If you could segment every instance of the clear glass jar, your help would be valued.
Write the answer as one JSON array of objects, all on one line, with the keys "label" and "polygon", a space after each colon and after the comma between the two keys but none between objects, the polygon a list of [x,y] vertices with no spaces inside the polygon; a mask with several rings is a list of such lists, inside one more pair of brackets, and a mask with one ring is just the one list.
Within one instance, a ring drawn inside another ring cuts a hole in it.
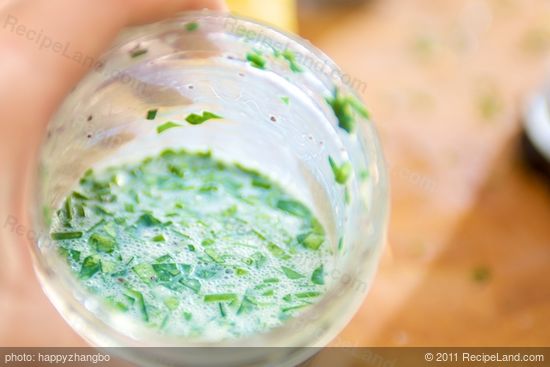
[{"label": "clear glass jar", "polygon": [[[35,267],[45,292],[68,323],[92,345],[137,347],[152,346],[211,347],[256,346],[289,348],[252,348],[236,353],[226,348],[217,348],[204,354],[202,349],[164,349],[131,348],[118,350],[127,358],[148,365],[207,365],[222,361],[225,366],[277,364],[296,365],[314,352],[310,347],[323,347],[348,323],[361,304],[372,280],[385,239],[388,211],[388,184],[381,147],[373,124],[355,113],[356,132],[350,134],[338,126],[338,120],[327,100],[337,89],[341,95],[357,97],[341,71],[323,54],[306,41],[249,20],[210,12],[183,13],[172,19],[127,31],[68,97],[50,124],[41,152],[35,187],[33,219],[37,240],[33,250]],[[99,300],[84,289],[57,253],[55,244],[49,239],[49,219],[86,170],[159,152],[166,147],[186,148],[190,150],[211,149],[214,156],[257,168],[279,182],[311,207],[325,226],[334,254],[334,268],[327,276],[330,288],[321,299],[298,316],[267,332],[249,337],[215,342],[161,335],[144,329],[129,319],[106,310]],[[231,123],[202,125],[158,135],[152,122],[145,119],[144,111],[159,107],[170,116],[177,116],[186,108],[198,105],[218,111]],[[351,161],[354,173],[345,188],[336,184],[328,159],[329,154],[337,161]],[[265,69],[252,66],[246,54],[260,52],[266,62]]]}]

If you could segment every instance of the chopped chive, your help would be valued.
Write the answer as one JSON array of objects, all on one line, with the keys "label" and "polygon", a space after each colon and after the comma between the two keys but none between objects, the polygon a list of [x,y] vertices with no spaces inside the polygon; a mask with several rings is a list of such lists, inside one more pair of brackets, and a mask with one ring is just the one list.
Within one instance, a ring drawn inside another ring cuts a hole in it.
[{"label": "chopped chive", "polygon": [[156,259],[155,262],[158,263],[173,262],[173,261],[172,257],[168,254],[161,256]]},{"label": "chopped chive", "polygon": [[246,58],[251,64],[252,66],[257,68],[260,69],[265,69],[266,61],[266,60],[258,51],[254,52],[247,53]]},{"label": "chopped chive", "polygon": [[193,125],[198,125],[212,119],[222,119],[222,117],[213,113],[206,111],[204,111],[201,115],[193,113],[187,116],[185,120],[190,124]]},{"label": "chopped chive", "polygon": [[269,243],[267,246],[268,251],[275,257],[278,258],[285,259],[289,258],[289,257],[284,250],[275,244],[273,243]]},{"label": "chopped chive", "polygon": [[279,283],[280,281],[280,279],[276,278],[268,278],[263,280],[263,283]]},{"label": "chopped chive", "polygon": [[130,51],[130,57],[132,58],[136,58],[147,53],[148,51],[147,49],[141,48],[136,48]]},{"label": "chopped chive", "polygon": [[185,24],[185,28],[188,32],[192,32],[198,29],[199,28],[199,24],[196,22],[190,22]]},{"label": "chopped chive", "polygon": [[84,259],[84,260],[81,267],[80,274],[79,274],[81,279],[86,280],[90,278],[94,275],[99,271],[101,270],[101,262],[99,258],[95,256],[89,256]]},{"label": "chopped chive", "polygon": [[218,303],[218,307],[220,312],[221,317],[224,318],[226,317],[227,313],[226,308],[225,310],[225,305],[222,303]]},{"label": "chopped chive", "polygon": [[267,189],[271,188],[271,183],[267,178],[260,176],[255,176],[252,180],[252,186],[260,188]]},{"label": "chopped chive", "polygon": [[301,203],[295,200],[289,199],[283,200],[278,201],[276,205],[278,209],[282,210],[286,212],[295,216],[302,217],[310,217],[311,213],[308,208]]},{"label": "chopped chive", "polygon": [[82,204],[77,204],[75,207],[76,212],[78,216],[78,217],[82,218],[86,217],[86,213],[85,208]]},{"label": "chopped chive", "polygon": [[114,273],[116,269],[116,263],[110,261],[102,260],[101,263],[101,268],[102,272],[107,274]]},{"label": "chopped chive", "polygon": [[290,98],[288,96],[284,96],[280,98],[282,102],[286,105],[289,105],[290,103]]},{"label": "chopped chive", "polygon": [[165,241],[165,237],[161,234],[155,236],[151,239],[155,242],[163,242]]},{"label": "chopped chive", "polygon": [[190,289],[194,292],[198,294],[199,293],[201,288],[201,284],[199,280],[198,279],[190,278],[188,279],[181,279],[180,282],[182,285]]},{"label": "chopped chive", "polygon": [[114,249],[116,244],[116,241],[112,238],[98,234],[94,234],[90,236],[89,241],[90,246],[92,246],[99,252],[111,253]]},{"label": "chopped chive", "polygon": [[142,226],[149,227],[156,226],[162,224],[162,222],[151,214],[147,213],[142,215],[138,218],[137,224]]},{"label": "chopped chive", "polygon": [[184,176],[184,171],[179,167],[172,164],[169,164],[168,167],[169,172],[180,178],[183,178]]},{"label": "chopped chive", "polygon": [[240,276],[244,276],[248,274],[248,271],[244,269],[241,268],[237,268],[235,271],[236,275]]},{"label": "chopped chive", "polygon": [[274,295],[274,291],[273,289],[269,289],[262,293],[262,296],[272,296]]},{"label": "chopped chive", "polygon": [[183,316],[186,321],[190,321],[192,318],[192,313],[185,311],[184,313],[183,311]]},{"label": "chopped chive", "polygon": [[164,304],[172,311],[178,308],[180,302],[179,302],[178,298],[174,297],[166,297],[168,298],[164,299]]},{"label": "chopped chive", "polygon": [[89,198],[85,195],[79,192],[73,190],[72,195],[75,199],[84,200],[89,200]]},{"label": "chopped chive", "polygon": [[316,233],[311,232],[311,233],[299,235],[298,238],[298,242],[304,246],[305,247],[312,250],[318,250],[322,244],[323,244],[325,239],[324,236]]},{"label": "chopped chive", "polygon": [[296,297],[301,299],[308,298],[313,298],[317,297],[322,293],[318,292],[310,291],[312,292],[304,292],[295,294]]},{"label": "chopped chive", "polygon": [[157,129],[157,133],[160,134],[167,130],[178,127],[180,127],[183,125],[170,121],[158,126]]},{"label": "chopped chive", "polygon": [[152,109],[147,111],[146,119],[149,120],[154,120],[156,118],[158,111],[158,109]]},{"label": "chopped chive", "polygon": [[343,248],[343,237],[340,237],[338,243],[338,249],[340,252]]},{"label": "chopped chive", "polygon": [[71,196],[68,196],[65,202],[64,208],[65,218],[70,221],[72,218],[72,203]]},{"label": "chopped chive", "polygon": [[313,271],[311,278],[312,283],[319,285],[323,285],[325,284],[324,279],[324,267],[325,266],[321,265]]},{"label": "chopped chive", "polygon": [[354,97],[348,97],[348,102],[355,111],[362,117],[366,119],[370,119],[370,113],[364,105],[363,103],[362,103]]},{"label": "chopped chive", "polygon": [[153,268],[151,264],[143,263],[136,265],[132,267],[132,269],[141,280],[148,284],[153,280],[156,279],[156,273]]},{"label": "chopped chive", "polygon": [[287,267],[283,266],[281,267],[283,272],[288,278],[292,280],[299,279],[304,277],[305,276]]},{"label": "chopped chive", "polygon": [[281,53],[279,53],[288,63],[290,68],[292,72],[298,73],[303,71],[302,67],[297,63],[296,58],[296,57],[293,51],[289,50],[286,50]]},{"label": "chopped chive", "polygon": [[310,305],[309,303],[304,303],[306,304],[297,305],[283,308],[280,310],[284,313],[300,309],[304,308]]},{"label": "chopped chive", "polygon": [[347,182],[350,177],[352,173],[352,168],[351,163],[346,161],[346,162],[339,165],[334,161],[332,157],[329,156],[329,163],[334,175],[335,181],[339,184],[343,185]]},{"label": "chopped chive", "polygon": [[147,309],[144,298],[141,292],[132,289],[128,289],[127,292],[127,296],[134,300],[134,304],[136,304],[141,314],[144,321],[149,321],[149,316],[147,310]]},{"label": "chopped chive", "polygon": [[223,263],[224,261],[220,256],[214,249],[210,248],[206,248],[204,252],[215,262],[218,263]]},{"label": "chopped chive", "polygon": [[161,281],[170,281],[176,276],[180,274],[180,270],[178,268],[177,264],[173,263],[164,263],[160,264],[153,264],[152,267],[157,276],[157,278]]},{"label": "chopped chive", "polygon": [[257,306],[257,302],[253,299],[247,296],[244,296],[240,306],[237,312],[238,315],[248,313],[255,309]]},{"label": "chopped chive", "polygon": [[75,232],[57,232],[51,233],[51,238],[54,240],[62,240],[77,239],[82,237],[83,236],[83,232],[77,231],[73,231]]},{"label": "chopped chive", "polygon": [[237,294],[233,293],[222,293],[218,294],[208,294],[204,296],[204,301],[207,302],[233,302],[237,300],[238,299]]},{"label": "chopped chive", "polygon": [[345,187],[344,192],[344,201],[346,205],[349,205],[351,201],[351,195],[348,187]]},{"label": "chopped chive", "polygon": [[488,267],[484,266],[479,266],[475,268],[474,268],[472,273],[472,277],[475,282],[479,283],[483,283],[489,280],[491,275],[490,269]]}]

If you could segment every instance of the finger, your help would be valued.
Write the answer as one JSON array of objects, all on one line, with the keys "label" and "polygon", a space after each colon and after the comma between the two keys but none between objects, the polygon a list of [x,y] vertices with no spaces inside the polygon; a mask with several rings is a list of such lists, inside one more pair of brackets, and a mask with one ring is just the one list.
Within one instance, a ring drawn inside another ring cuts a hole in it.
[{"label": "finger", "polygon": [[133,25],[147,23],[155,21],[185,10],[198,10],[207,9],[219,11],[227,11],[227,7],[224,0],[173,0],[160,2],[157,0],[126,0],[129,11],[129,16],[128,23]]}]

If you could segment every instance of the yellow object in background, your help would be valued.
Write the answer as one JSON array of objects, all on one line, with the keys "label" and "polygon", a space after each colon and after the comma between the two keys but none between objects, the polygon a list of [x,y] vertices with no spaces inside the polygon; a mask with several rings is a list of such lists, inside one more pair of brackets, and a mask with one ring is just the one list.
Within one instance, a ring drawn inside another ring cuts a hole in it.
[{"label": "yellow object in background", "polygon": [[296,0],[226,0],[232,13],[259,20],[290,32],[297,32],[297,19]]}]

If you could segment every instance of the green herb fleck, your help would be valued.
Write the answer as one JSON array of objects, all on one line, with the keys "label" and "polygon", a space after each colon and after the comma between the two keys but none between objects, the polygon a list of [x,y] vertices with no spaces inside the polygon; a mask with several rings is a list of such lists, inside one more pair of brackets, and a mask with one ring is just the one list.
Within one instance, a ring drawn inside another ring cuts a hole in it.
[{"label": "green herb fleck", "polygon": [[157,234],[159,235],[156,235],[151,239],[155,242],[165,242],[165,237],[161,234]]},{"label": "green herb fleck", "polygon": [[156,118],[158,111],[158,109],[152,109],[148,111],[146,117],[147,120],[154,120]]},{"label": "green herb fleck", "polygon": [[178,127],[180,127],[183,125],[170,121],[158,126],[157,129],[157,133],[160,134],[167,130]]},{"label": "green herb fleck", "polygon": [[152,264],[142,263],[143,264],[138,264],[133,267],[132,268],[132,269],[141,280],[148,284],[153,280],[156,279],[156,273],[151,265]]},{"label": "green herb fleck", "polygon": [[116,243],[116,242],[113,238],[105,236],[98,234],[94,234],[90,236],[89,241],[90,246],[92,246],[99,252],[112,253],[115,247]]},{"label": "green herb fleck", "polygon": [[196,22],[190,22],[185,24],[185,28],[188,32],[192,32],[198,29],[199,28],[199,24]]},{"label": "green herb fleck", "polygon": [[323,244],[325,239],[324,236],[316,233],[310,232],[312,233],[303,234],[298,236],[298,242],[304,246],[305,247],[312,250],[318,250],[322,244]]},{"label": "green herb fleck", "polygon": [[491,277],[491,273],[489,268],[485,266],[479,266],[475,268],[474,268],[472,273],[472,277],[475,282],[479,283],[483,283],[487,282],[490,278]]},{"label": "green herb fleck", "polygon": [[77,231],[73,231],[75,232],[57,232],[51,233],[51,238],[54,240],[64,240],[77,239],[82,237],[83,236],[83,232]]},{"label": "green herb fleck", "polygon": [[178,268],[177,264],[173,263],[165,263],[161,264],[153,264],[152,267],[157,276],[160,281],[169,281],[176,276],[180,274],[180,270]]},{"label": "green herb fleck", "polygon": [[101,270],[101,263],[100,259],[96,256],[89,256],[84,259],[84,260],[81,267],[80,274],[80,278],[84,280],[86,280],[90,278],[99,271]]},{"label": "green herb fleck", "polygon": [[172,311],[178,308],[180,302],[179,301],[176,297],[167,297],[164,301],[165,305]]},{"label": "green herb fleck", "polygon": [[325,266],[321,265],[313,271],[311,278],[312,283],[319,285],[323,285],[325,284],[324,279],[324,267]]},{"label": "green herb fleck", "polygon": [[247,60],[251,63],[252,66],[257,68],[260,69],[265,69],[266,61],[266,59],[257,51],[253,52],[251,52],[246,55]]},{"label": "green herb fleck", "polygon": [[283,266],[281,268],[284,273],[288,278],[293,280],[302,278],[305,276],[287,267]]},{"label": "green herb fleck", "polygon": [[234,302],[238,300],[238,298],[237,294],[233,293],[222,293],[218,294],[208,294],[204,296],[204,301],[207,302]]},{"label": "green herb fleck", "polygon": [[213,113],[206,111],[205,111],[200,115],[193,113],[187,116],[186,119],[187,122],[192,125],[199,125],[209,120],[214,119],[222,119],[222,117]]},{"label": "green herb fleck", "polygon": [[335,181],[339,184],[343,185],[347,182],[350,177],[352,173],[352,166],[350,162],[345,162],[340,165],[339,165],[334,161],[332,157],[329,156],[329,163],[334,175]]},{"label": "green herb fleck", "polygon": [[139,48],[135,48],[130,51],[130,57],[132,58],[136,58],[147,53],[148,51],[147,49],[141,48],[137,47]]}]

